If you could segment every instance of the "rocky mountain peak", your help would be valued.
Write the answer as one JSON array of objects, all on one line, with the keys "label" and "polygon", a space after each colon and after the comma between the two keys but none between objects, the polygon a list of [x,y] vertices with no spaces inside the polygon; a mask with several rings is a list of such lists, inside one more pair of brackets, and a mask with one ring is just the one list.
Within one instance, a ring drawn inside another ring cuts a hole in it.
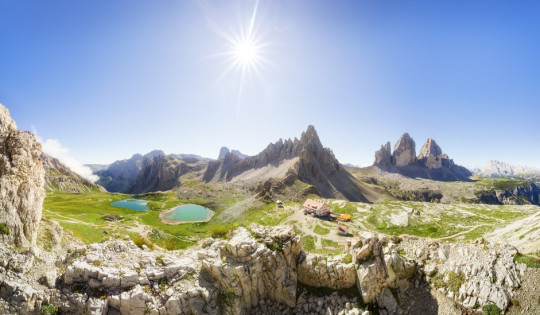
[{"label": "rocky mountain peak", "polygon": [[392,166],[392,160],[391,145],[388,141],[385,145],[381,145],[381,148],[377,151],[375,153],[375,163],[376,165],[387,166]]},{"label": "rocky mountain peak", "polygon": [[230,153],[230,151],[227,147],[223,146],[225,147],[221,147],[218,157],[218,160],[223,160],[228,153]]},{"label": "rocky mountain peak", "polygon": [[442,162],[443,154],[442,150],[438,145],[432,138],[428,138],[424,145],[422,147],[420,151],[418,156],[418,160],[427,167],[431,169],[440,168],[442,167]]},{"label": "rocky mountain peak", "polygon": [[300,140],[300,141],[304,147],[306,147],[310,146],[316,148],[323,148],[317,133],[314,126],[313,125],[309,125],[306,131],[302,133]]},{"label": "rocky mountain peak", "polygon": [[404,133],[396,143],[394,147],[393,158],[394,162],[396,166],[405,166],[410,165],[416,163],[417,158],[416,157],[415,143],[408,133]]},{"label": "rocky mountain peak", "polygon": [[161,150],[154,150],[144,155],[144,158],[153,159],[157,157],[164,156],[165,156],[165,153]]}]

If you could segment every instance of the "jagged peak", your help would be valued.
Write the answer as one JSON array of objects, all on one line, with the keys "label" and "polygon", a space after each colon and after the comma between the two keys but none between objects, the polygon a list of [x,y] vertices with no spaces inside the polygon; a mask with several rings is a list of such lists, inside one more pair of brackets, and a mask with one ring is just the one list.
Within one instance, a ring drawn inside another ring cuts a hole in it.
[{"label": "jagged peak", "polygon": [[434,156],[441,155],[443,154],[442,150],[435,140],[431,138],[428,138],[422,147],[419,153],[418,158],[419,159],[423,159],[421,158],[427,157],[431,154],[436,155]]},{"label": "jagged peak", "polygon": [[300,140],[300,142],[304,145],[312,144],[317,147],[321,147],[322,149],[322,145],[319,138],[314,126],[313,125],[309,125],[306,131],[302,133]]},{"label": "jagged peak", "polygon": [[219,152],[218,159],[219,160],[223,160],[228,153],[230,153],[230,151],[228,147],[222,146],[224,147],[221,147]]},{"label": "jagged peak", "polygon": [[152,159],[161,156],[165,156],[165,153],[161,150],[154,150],[144,155],[144,158],[147,158]]}]

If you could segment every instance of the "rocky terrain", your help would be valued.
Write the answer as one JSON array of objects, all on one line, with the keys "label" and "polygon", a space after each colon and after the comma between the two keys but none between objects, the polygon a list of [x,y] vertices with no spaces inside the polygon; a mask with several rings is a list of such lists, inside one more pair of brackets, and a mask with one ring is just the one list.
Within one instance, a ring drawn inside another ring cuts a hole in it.
[{"label": "rocky terrain", "polygon": [[45,195],[44,188],[44,167],[39,159],[41,152],[41,146],[33,134],[17,130],[15,122],[11,119],[8,109],[0,104],[0,240],[4,243],[27,247],[35,244],[37,227],[41,219],[42,205]]},{"label": "rocky terrain", "polygon": [[446,314],[460,314],[462,309],[477,310],[486,305],[494,304],[503,311],[507,309],[521,284],[526,267],[514,261],[515,248],[483,244],[453,244],[410,237],[380,238],[373,234],[363,233],[352,239],[344,255],[332,257],[307,254],[302,250],[298,237],[290,227],[268,228],[252,224],[249,229],[239,228],[227,239],[205,239],[189,250],[168,252],[156,249],[140,248],[132,242],[114,235],[108,241],[87,246],[74,245],[62,248],[54,237],[53,253],[33,247],[21,253],[0,247],[0,274],[4,280],[0,283],[0,308],[8,313],[32,313],[50,305],[63,312],[83,314],[127,313],[140,314],[251,314],[293,313],[298,314],[363,314],[367,308],[383,314],[417,314],[423,311],[433,315],[443,308],[451,311]]},{"label": "rocky terrain", "polygon": [[470,180],[471,172],[464,167],[454,164],[453,160],[448,157],[434,140],[430,138],[424,143],[417,157],[415,143],[408,133],[404,133],[396,143],[392,153],[390,149],[390,142],[388,142],[375,152],[375,157],[374,166],[386,172],[397,173],[412,178],[420,178],[431,179],[441,181],[466,181]]},{"label": "rocky terrain", "polygon": [[103,187],[96,185],[73,171],[60,162],[59,160],[44,153],[41,152],[40,159],[45,169],[45,186],[46,190],[55,191],[55,190],[79,193],[89,192],[94,190],[105,191]]}]

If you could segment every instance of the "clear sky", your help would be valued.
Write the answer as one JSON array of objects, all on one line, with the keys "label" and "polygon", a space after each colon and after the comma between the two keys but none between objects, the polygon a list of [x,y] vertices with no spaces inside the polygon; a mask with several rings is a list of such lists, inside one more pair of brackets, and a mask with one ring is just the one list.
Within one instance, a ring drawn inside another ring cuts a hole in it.
[{"label": "clear sky", "polygon": [[433,137],[455,162],[469,166],[479,165],[491,159],[540,167],[539,125],[540,105],[540,1],[276,1],[118,1],[52,1],[0,0],[0,102],[9,108],[20,129],[36,131],[42,139],[55,139],[76,159],[85,163],[107,163],[158,148],[170,153],[190,153],[216,158],[221,145],[253,155],[280,138],[299,137],[309,124],[315,125],[323,144],[332,149],[340,162],[364,165],[373,163],[374,150],[390,139],[392,146],[403,132],[408,132],[417,141],[417,151],[428,137]]}]

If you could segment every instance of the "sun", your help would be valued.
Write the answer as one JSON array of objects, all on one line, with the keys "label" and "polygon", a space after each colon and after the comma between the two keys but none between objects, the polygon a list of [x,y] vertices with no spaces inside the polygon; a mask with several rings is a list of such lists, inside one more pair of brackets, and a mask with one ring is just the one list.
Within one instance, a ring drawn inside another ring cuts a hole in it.
[{"label": "sun", "polygon": [[257,46],[253,40],[243,40],[236,43],[235,44],[233,49],[233,53],[237,62],[242,65],[253,64],[257,59],[258,55]]},{"label": "sun", "polygon": [[257,44],[254,39],[242,39],[234,42],[232,49],[232,53],[235,63],[243,68],[251,67],[255,67],[257,63],[261,58],[260,53],[260,48]]}]

